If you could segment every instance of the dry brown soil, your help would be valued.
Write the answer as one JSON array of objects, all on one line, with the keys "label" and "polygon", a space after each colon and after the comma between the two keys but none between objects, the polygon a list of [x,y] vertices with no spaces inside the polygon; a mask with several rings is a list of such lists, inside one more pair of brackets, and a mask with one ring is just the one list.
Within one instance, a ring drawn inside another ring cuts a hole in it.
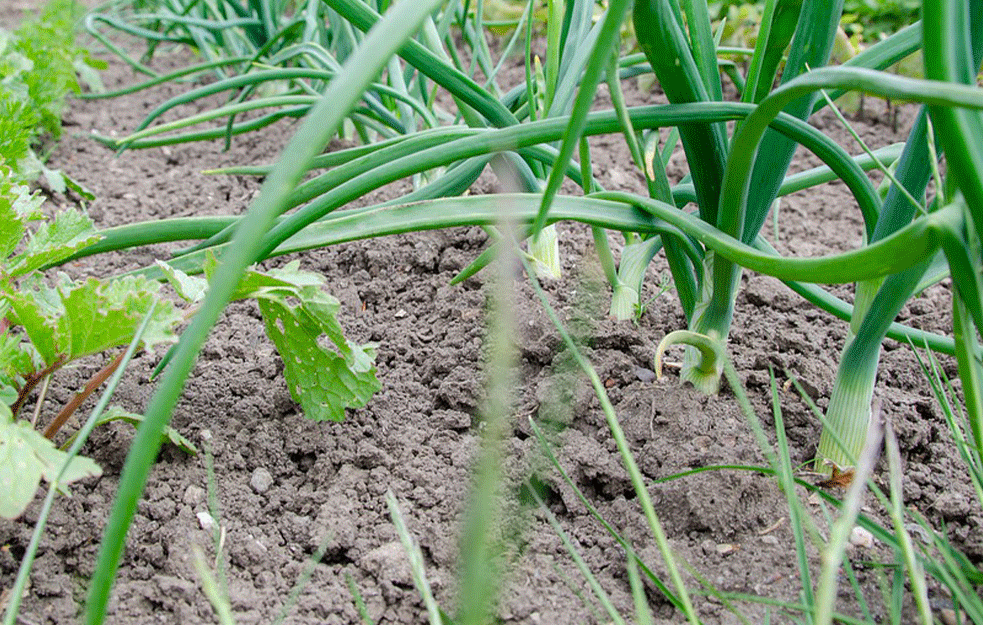
[{"label": "dry brown soil", "polygon": [[[324,274],[330,291],[343,302],[342,321],[352,339],[378,341],[381,390],[366,408],[351,412],[344,423],[312,423],[298,411],[281,376],[282,362],[265,336],[254,304],[232,305],[214,330],[172,420],[175,428],[201,446],[210,432],[231,604],[238,623],[271,623],[320,543],[328,548],[285,623],[354,623],[360,620],[348,581],[356,586],[376,623],[422,622],[426,616],[383,498],[391,490],[422,549],[437,600],[453,611],[460,527],[482,423],[484,330],[489,278],[482,274],[457,287],[447,282],[487,246],[487,234],[473,227],[349,244],[299,256],[303,268]],[[624,553],[545,462],[528,425],[530,417],[550,426],[560,462],[603,515],[628,538],[655,571],[664,569],[596,399],[584,377],[572,371],[560,340],[524,277],[514,279],[517,361],[513,434],[507,445],[504,537],[510,541],[498,615],[507,623],[608,622],[544,514],[515,497],[516,489],[533,473],[544,486],[547,503],[621,613],[632,614]],[[651,480],[694,468],[720,464],[766,464],[730,391],[708,398],[670,378],[651,382],[655,345],[684,322],[673,292],[655,298],[637,324],[606,319],[608,299],[588,230],[575,224],[560,227],[564,278],[546,285],[550,299],[563,318],[580,327],[587,354],[601,375],[643,474]],[[287,123],[234,140],[230,152],[213,142],[114,154],[88,137],[89,132],[122,133],[135,127],[151,107],[185,86],[168,86],[113,100],[74,101],[66,117],[66,133],[51,163],[79,180],[98,196],[87,210],[100,227],[185,215],[242,213],[260,186],[254,178],[202,175],[204,168],[272,162],[295,127]],[[801,590],[784,498],[772,479],[753,472],[719,469],[651,486],[650,491],[677,558],[718,589],[795,601]],[[205,457],[163,449],[129,534],[108,623],[217,623],[191,561],[195,548],[214,558],[214,544],[195,516],[208,509]],[[729,348],[756,409],[770,428],[769,368],[797,375],[821,407],[827,403],[847,325],[817,310],[774,279],[752,274],[744,277]],[[903,446],[906,503],[940,523],[975,562],[983,557],[980,515],[944,422],[908,347],[886,342],[878,390]],[[75,486],[73,497],[59,499],[48,525],[22,611],[26,623],[70,623],[78,616],[133,430],[121,425],[97,430],[83,452],[103,465],[104,477]],[[785,254],[814,255],[854,247],[860,238],[860,215],[842,184],[783,201],[778,245]],[[642,191],[621,136],[595,140],[595,174],[606,188]],[[794,465],[812,458],[821,427],[794,390],[780,393]],[[9,588],[37,517],[37,503],[17,522],[0,522],[0,587]],[[895,110],[870,101],[854,123],[873,148],[903,139],[911,112],[903,110],[897,130],[891,122]],[[945,332],[950,294],[944,283],[909,304],[901,318],[916,327]],[[876,563],[893,562],[893,555],[880,545],[852,553],[859,578],[875,616],[884,613]],[[147,378],[157,359],[144,354],[130,370],[114,400],[124,408],[140,412],[155,387]],[[152,262],[157,249],[100,258],[71,267],[72,272],[109,275]],[[43,412],[50,415],[100,362],[64,374],[49,394]],[[698,611],[708,624],[737,622],[718,600],[697,596]],[[663,622],[680,622],[681,616],[651,587],[649,601]],[[115,61],[104,79],[110,88],[139,78]],[[858,149],[829,115],[815,121],[854,152]],[[651,270],[645,297],[654,297],[665,266],[658,260]],[[165,67],[187,62],[183,53],[163,51],[158,62]],[[765,607],[740,604],[751,622],[763,622]],[[845,583],[839,608],[858,612]],[[474,193],[490,192],[498,185],[492,176],[477,183]],[[4,7],[5,18],[16,17],[22,3]],[[791,616],[772,610],[770,622],[787,622]],[[372,203],[393,193],[388,189],[365,200]],[[74,202],[58,195],[51,205]],[[657,97],[633,92],[636,101]]]}]

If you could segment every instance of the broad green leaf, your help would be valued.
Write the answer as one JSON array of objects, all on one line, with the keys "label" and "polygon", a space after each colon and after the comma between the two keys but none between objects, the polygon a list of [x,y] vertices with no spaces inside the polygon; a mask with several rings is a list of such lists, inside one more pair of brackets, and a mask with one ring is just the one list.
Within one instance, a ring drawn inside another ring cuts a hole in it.
[{"label": "broad green leaf", "polygon": [[[57,478],[67,456],[26,422],[13,420],[9,407],[5,404],[0,403],[0,517],[12,519],[22,514],[34,496],[42,478],[50,482]],[[59,484],[64,485],[88,477],[96,477],[102,474],[100,467],[90,459],[75,456],[69,463]]]},{"label": "broad green leaf", "polygon": [[[232,299],[237,300],[259,297],[262,292],[293,292],[305,287],[314,287],[319,293],[325,279],[316,273],[299,270],[299,261],[293,261],[282,268],[275,268],[266,272],[248,269]],[[165,262],[157,260],[156,264],[164,273],[168,281],[181,297],[190,302],[199,301],[207,291],[208,283],[217,267],[217,259],[209,252],[203,264],[204,278],[189,275]]]},{"label": "broad green leaf", "polygon": [[[26,221],[41,217],[40,207],[43,202],[43,198],[30,192],[28,187],[15,182],[9,168],[0,165],[0,263],[13,253],[22,240],[26,231]],[[0,129],[0,141],[3,141],[3,131]],[[0,127],[5,122],[0,118]]]},{"label": "broad green leaf", "polygon": [[376,349],[378,345],[375,343],[370,343],[361,345],[346,341],[349,352],[349,354],[346,358],[346,362],[351,369],[357,373],[361,373],[372,372],[374,377],[375,367]]},{"label": "broad green leaf", "polygon": [[[180,312],[169,302],[158,301],[159,283],[135,276],[127,276],[104,284],[90,278],[82,289],[75,288],[68,297],[63,295],[67,314],[67,322],[71,324],[72,357],[99,352],[129,343],[148,312],[156,305],[153,316],[142,338],[142,348],[151,352],[156,345],[173,343],[178,339],[173,329],[183,320]],[[95,327],[90,328],[79,326],[78,317],[88,315],[91,309],[93,315],[92,322]],[[88,293],[92,293],[99,304],[93,308]],[[93,291],[89,291],[87,286],[94,282],[98,287]],[[78,316],[73,308],[77,302],[81,308]]]},{"label": "broad green leaf", "polygon": [[[261,299],[259,303],[268,335],[277,347],[285,366],[285,377],[293,397],[301,406],[308,418],[319,421],[324,420],[342,421],[345,416],[345,408],[363,407],[380,387],[373,366],[359,372],[349,365],[345,357],[321,346],[318,340],[322,328],[299,307],[293,307],[276,299]],[[356,359],[363,368],[367,357],[374,357],[371,346],[362,348],[363,354]]]},{"label": "broad green leaf", "polygon": [[66,210],[58,214],[52,221],[42,224],[28,241],[23,252],[10,259],[8,266],[9,273],[14,276],[23,275],[31,271],[67,258],[77,251],[96,242],[101,237],[96,232],[90,219],[80,211]]},{"label": "broad green leaf", "polygon": [[[300,287],[310,286],[313,287],[320,287],[324,285],[325,280],[323,275],[313,272],[306,271],[299,268],[299,261],[295,260],[280,268],[274,268],[265,273],[266,275],[283,283]],[[248,272],[251,274],[257,272]]]},{"label": "broad green leaf", "polygon": [[[375,375],[375,344],[358,345],[347,340],[337,318],[340,307],[338,300],[323,290],[324,278],[319,274],[301,270],[298,261],[293,261],[282,267],[263,272],[251,269],[246,272],[233,297],[238,300],[252,298],[258,301],[267,332],[285,363],[285,377],[294,400],[300,404],[309,419],[342,421],[346,408],[362,407],[380,387]],[[163,263],[157,262],[170,282],[186,300],[196,301],[200,289],[206,286],[204,280],[193,278]],[[210,253],[203,264],[204,275],[210,279],[219,264]]]},{"label": "broad green leaf", "polygon": [[327,336],[335,346],[344,354],[349,365],[355,367],[356,365],[351,346],[344,336],[343,330],[337,320],[337,315],[340,310],[340,304],[337,299],[321,290],[308,288],[302,292],[303,309]]},{"label": "broad green leaf", "polygon": [[32,344],[46,364],[54,364],[59,358],[59,350],[56,342],[57,334],[56,320],[64,311],[56,290],[45,285],[39,276],[33,275],[22,281],[19,290],[5,293],[4,297],[10,306],[9,320],[12,324],[22,326],[30,339]]},{"label": "broad green leaf", "polygon": [[207,290],[208,282],[205,278],[190,275],[174,267],[163,261],[157,260],[156,264],[163,272],[168,281],[180,297],[191,303],[195,303],[202,300]]},{"label": "broad green leaf", "polygon": [[[375,375],[375,344],[359,345],[346,339],[337,315],[342,306],[338,300],[323,290],[324,276],[301,269],[298,260],[265,272],[247,270],[232,299],[254,299],[258,301],[267,333],[283,359],[285,376],[292,396],[310,419],[340,421],[345,418],[345,409],[362,407],[380,387]],[[203,298],[207,280],[190,276],[158,260],[158,265],[181,296],[191,302]],[[203,264],[205,276],[210,279],[218,266],[218,261],[210,253]],[[334,349],[320,340],[325,336]]]},{"label": "broad green leaf", "polygon": [[8,422],[0,425],[0,484],[0,518],[14,519],[21,514],[33,498],[40,482],[42,472],[41,467],[33,456],[30,446],[19,435],[24,431],[13,423]]},{"label": "broad green leaf", "polygon": [[[321,275],[299,269],[299,261],[294,260],[281,268],[276,268],[263,272],[252,269],[246,271],[236,291],[233,295],[232,300],[248,299],[255,296],[262,289],[281,287],[292,289],[307,286],[319,287],[323,285],[325,279]],[[209,252],[203,265],[204,276],[210,281],[219,263],[213,253]]]},{"label": "broad green leaf", "polygon": [[[46,364],[69,360],[128,344],[142,320],[157,300],[158,283],[139,277],[128,276],[106,283],[90,278],[80,283],[71,281],[62,274],[59,284],[52,289],[38,280],[28,280],[17,290],[5,294],[12,307],[11,321],[22,326]],[[173,328],[182,320],[179,313],[169,301],[157,304],[151,323],[143,338],[143,347],[149,351],[158,344],[175,342],[176,338]]]}]

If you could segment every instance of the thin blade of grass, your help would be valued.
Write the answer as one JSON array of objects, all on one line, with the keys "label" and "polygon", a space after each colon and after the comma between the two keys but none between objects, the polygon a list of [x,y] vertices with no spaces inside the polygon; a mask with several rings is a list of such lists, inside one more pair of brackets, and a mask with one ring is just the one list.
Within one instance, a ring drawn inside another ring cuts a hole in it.
[{"label": "thin blade of grass", "polygon": [[200,547],[194,546],[192,550],[194,568],[199,577],[203,591],[215,611],[218,622],[222,625],[235,625],[235,621],[227,594],[223,590],[222,586],[208,567],[205,557]]},{"label": "thin blade of grass", "polygon": [[883,428],[881,421],[879,398],[875,398],[866,444],[860,458],[856,460],[855,476],[845,496],[840,518],[833,524],[829,541],[821,553],[822,565],[817,583],[815,610],[813,616],[816,625],[830,625],[834,617],[834,609],[838,586],[837,581],[838,571],[844,556],[847,544],[862,504],[862,496],[878,456]]},{"label": "thin blade of grass", "polygon": [[804,604],[812,609],[815,601],[806,545],[805,534],[807,530],[814,542],[818,533],[811,518],[806,512],[796,494],[793,469],[791,465],[790,454],[778,392],[777,382],[773,371],[770,370],[773,412],[778,449],[776,457],[781,466],[778,472],[779,482],[787,500],[801,583]]},{"label": "thin blade of grass", "polygon": [[607,422],[647,521],[669,573],[681,604],[681,609],[690,623],[696,625],[699,621],[669,544],[668,539],[657,516],[645,483],[628,445],[627,440],[608,397],[603,384],[590,362],[583,356],[546,297],[538,280],[528,263],[523,260],[523,265],[541,303],[554,326],[560,334],[565,345],[578,365],[589,379],[601,406]]},{"label": "thin blade of grass", "polygon": [[904,561],[918,613],[923,625],[931,625],[933,620],[923,568],[916,557],[910,534],[905,527],[904,521],[901,455],[897,439],[890,421],[885,420],[885,447],[889,469],[891,507],[889,511]]},{"label": "thin blade of grass", "polygon": [[626,625],[624,620],[613,605],[610,598],[583,559],[580,553],[555,516],[538,495],[535,488],[530,487],[529,492],[539,506],[541,512],[546,518],[553,530],[560,539],[567,552],[573,560],[577,568],[585,579],[607,615],[610,623],[618,625]]},{"label": "thin blade of grass", "polygon": [[[624,537],[603,517],[591,501],[587,498],[562,466],[540,428],[530,416],[528,421],[536,437],[540,447],[566,484],[570,487],[587,510],[622,547],[628,553],[634,555],[630,545]],[[666,585],[646,564],[635,557],[636,564],[642,567],[646,576],[670,603],[681,610],[682,604],[676,595]],[[652,482],[658,483],[659,479]]]},{"label": "thin blade of grass", "polygon": [[386,502],[397,533],[410,561],[413,580],[415,585],[423,600],[426,607],[430,625],[442,625],[441,612],[430,588],[425,568],[423,554],[407,528],[395,496],[391,491],[387,491]]}]

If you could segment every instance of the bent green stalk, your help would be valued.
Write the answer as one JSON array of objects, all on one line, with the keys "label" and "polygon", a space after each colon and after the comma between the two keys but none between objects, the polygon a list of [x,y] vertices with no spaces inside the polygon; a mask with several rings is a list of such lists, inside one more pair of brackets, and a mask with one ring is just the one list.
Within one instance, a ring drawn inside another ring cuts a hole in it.
[{"label": "bent green stalk", "polygon": [[[889,320],[894,318],[918,286],[931,261],[924,262],[919,273],[886,281],[876,280],[857,283],[849,336],[843,352],[826,415],[827,421],[817,452],[816,469],[828,475],[833,468],[824,459],[832,460],[837,467],[844,467],[860,454],[864,444],[870,413],[869,407],[875,386],[880,353],[880,345],[889,328],[877,315],[890,315]],[[923,106],[911,130],[894,178],[870,241],[875,242],[910,222],[920,205],[907,200],[923,197],[934,163],[930,156],[927,113]],[[871,304],[881,297],[880,310],[870,311]],[[835,443],[842,440],[845,449]],[[835,437],[828,429],[836,431]]]},{"label": "bent green stalk", "polygon": [[[616,231],[658,234],[671,226],[681,235],[692,237],[719,255],[724,255],[752,270],[784,280],[819,283],[847,283],[892,275],[933,256],[940,246],[940,233],[950,228],[963,227],[963,213],[955,206],[947,207],[918,220],[873,245],[820,258],[790,258],[763,252],[721,232],[698,218],[667,204],[623,193],[603,192],[587,197],[558,196],[555,201],[556,215],[551,211],[548,223],[569,220]],[[514,208],[514,218],[520,223],[529,224],[537,213],[536,194],[499,194],[495,195],[447,198],[416,203],[341,211],[308,226],[274,251],[278,255],[379,236],[471,225],[490,225],[495,224],[501,200],[508,200]],[[174,260],[171,264],[176,268],[193,271],[205,257],[205,250]],[[220,253],[223,248],[214,248],[213,252]]]},{"label": "bent green stalk", "polygon": [[[263,253],[268,255],[281,243],[332,211],[382,185],[439,165],[485,153],[509,150],[553,140],[562,136],[566,126],[563,117],[491,131],[485,131],[475,136],[425,150],[372,169],[343,183],[291,215],[268,234]],[[786,116],[780,116],[769,121],[811,148],[832,167],[851,189],[864,209],[865,222],[876,212],[879,202],[867,177],[845,151],[819,132],[800,121]],[[688,123],[692,121],[725,120],[742,117],[751,106],[737,103],[701,103],[640,108],[630,112],[636,129]],[[611,111],[589,115],[587,128],[598,134],[620,131],[620,122]],[[424,133],[417,133],[407,140],[419,138]]]},{"label": "bent green stalk", "polygon": [[[953,302],[959,370],[963,384],[967,410],[977,449],[983,451],[983,373],[974,353],[978,347],[977,332],[983,332],[983,305],[979,285],[980,244],[983,239],[983,115],[978,111],[937,108],[933,113],[945,151],[950,171],[965,199],[967,218],[970,222],[965,233],[953,232],[953,236],[961,235],[961,246],[953,241],[946,253],[951,262],[969,257],[972,261],[960,262],[961,268],[953,267],[954,281],[959,280]],[[983,19],[983,8],[976,2],[940,2],[936,0],[927,0],[924,4],[924,39],[926,75],[937,80],[946,80],[975,85],[983,46],[979,25]]]},{"label": "bent green stalk", "polygon": [[[791,101],[821,89],[848,87],[868,94],[895,99],[907,99],[948,107],[959,106],[983,110],[983,91],[964,85],[906,78],[858,68],[837,67],[818,69],[797,78],[777,89],[759,105],[755,112],[748,116],[733,138],[721,197],[719,226],[720,230],[735,238],[745,236],[745,218],[750,194],[751,172],[759,145],[770,121]],[[733,306],[740,269],[728,256],[718,255],[714,257],[712,298],[701,317],[694,320],[693,329],[701,334],[708,335],[712,330],[722,337],[728,336],[733,312]]]},{"label": "bent green stalk", "polygon": [[608,52],[617,40],[623,17],[630,3],[626,0],[611,0],[608,5],[594,49],[594,58],[588,63],[565,130],[556,165],[550,174],[543,195],[541,206],[533,226],[533,238],[538,237],[540,231],[545,225],[547,215],[554,197],[557,193],[565,176],[565,170],[584,132],[597,85],[601,78]]},{"label": "bent green stalk", "polygon": [[[889,279],[878,289],[877,283],[858,285],[853,326],[858,335],[845,348],[827,413],[828,428],[836,431],[847,449],[841,449],[833,443],[831,432],[824,431],[817,454],[817,465],[822,471],[821,460],[828,457],[842,467],[863,448],[867,421],[870,417],[868,406],[874,389],[881,342],[888,329],[887,321],[891,321],[918,286],[921,276],[913,269]],[[953,2],[942,20],[939,13],[926,6],[925,44],[926,66],[932,66],[937,79],[950,81],[947,85],[963,83],[975,84],[976,71],[983,56],[983,38],[973,42],[965,36],[978,31],[983,21],[983,10],[973,14]],[[972,231],[973,216],[966,215],[966,229],[943,230],[941,239],[954,283],[954,315],[957,338],[955,345],[969,411],[980,415],[977,392],[979,385],[978,366],[975,359],[976,345],[965,343],[965,328],[960,327],[960,298],[967,296],[973,310],[980,311],[978,262],[960,262],[972,256],[965,254],[963,241]],[[932,113],[941,123],[941,138],[953,173],[972,193],[982,180],[979,170],[971,170],[968,179],[964,177],[979,154],[979,143],[983,136],[983,116],[977,111],[937,105]],[[896,176],[915,195],[921,198],[935,164],[929,136],[927,115],[923,108],[911,133]],[[911,219],[915,209],[898,196],[898,187],[892,186],[872,241],[887,233],[892,232]],[[974,439],[978,449],[983,449],[983,438],[978,417],[970,419],[974,426]],[[871,311],[865,311],[871,292],[876,290]],[[946,57],[947,62],[929,61],[932,56]],[[948,44],[941,49],[932,47],[943,40]],[[922,265],[922,274],[930,261]],[[982,312],[977,322],[983,324]]]},{"label": "bent green stalk", "polygon": [[826,474],[831,470],[823,461],[828,459],[837,467],[843,468],[853,466],[865,444],[870,418],[870,408],[874,390],[882,341],[891,323],[914,290],[931,261],[931,256],[927,260],[886,279],[865,316],[860,331],[846,347],[840,361],[826,416],[827,424],[821,436],[816,461],[816,470]]}]

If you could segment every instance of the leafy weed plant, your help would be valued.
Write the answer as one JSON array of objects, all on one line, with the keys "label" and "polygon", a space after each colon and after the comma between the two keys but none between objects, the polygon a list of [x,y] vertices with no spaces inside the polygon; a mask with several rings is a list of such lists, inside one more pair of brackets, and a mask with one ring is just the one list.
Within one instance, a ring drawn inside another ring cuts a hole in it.
[{"label": "leafy weed plant", "polygon": [[45,167],[44,146],[61,135],[61,121],[67,94],[80,92],[83,84],[95,89],[101,88],[96,70],[105,66],[75,44],[75,22],[82,14],[79,5],[71,0],[53,0],[47,3],[39,15],[23,22],[13,33],[0,30],[0,163],[8,168],[15,182],[31,182],[43,174],[54,191],[63,192],[68,188],[87,196],[86,192],[63,174]]}]

